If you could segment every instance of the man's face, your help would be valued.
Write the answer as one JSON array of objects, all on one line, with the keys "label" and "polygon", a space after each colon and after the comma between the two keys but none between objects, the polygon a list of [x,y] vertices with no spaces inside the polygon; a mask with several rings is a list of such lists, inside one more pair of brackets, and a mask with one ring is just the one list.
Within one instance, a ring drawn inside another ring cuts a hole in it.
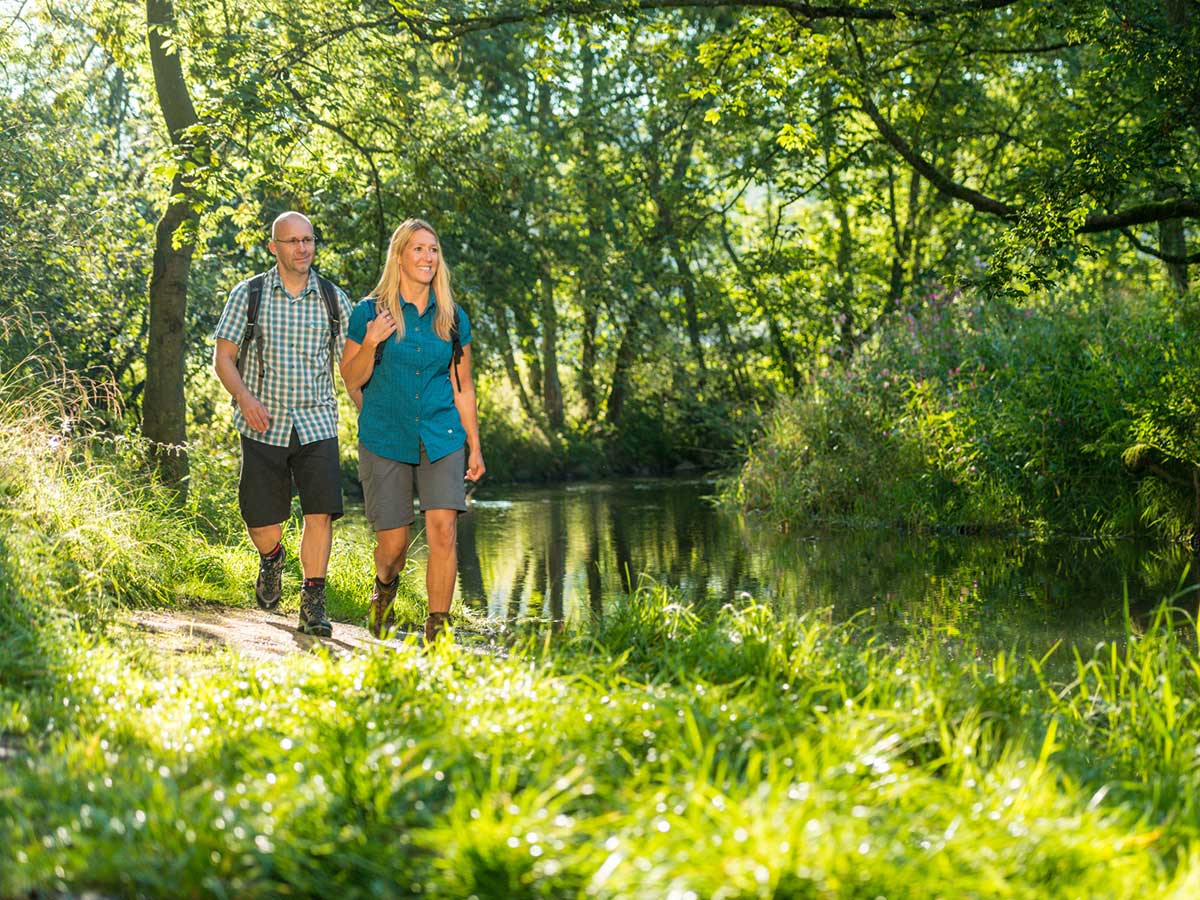
[{"label": "man's face", "polygon": [[275,224],[275,238],[268,243],[269,251],[276,257],[280,272],[307,277],[313,260],[315,246],[312,225],[301,216],[291,216]]}]

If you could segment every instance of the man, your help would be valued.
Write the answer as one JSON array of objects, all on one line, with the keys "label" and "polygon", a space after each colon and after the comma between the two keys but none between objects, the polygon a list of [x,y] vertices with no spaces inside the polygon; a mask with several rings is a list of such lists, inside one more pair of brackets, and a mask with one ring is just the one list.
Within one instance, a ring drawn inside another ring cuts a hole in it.
[{"label": "man", "polygon": [[[325,581],[332,542],[332,523],[343,514],[337,431],[337,408],[330,360],[340,360],[352,307],[345,292],[322,280],[311,267],[316,244],[311,223],[303,214],[288,211],[275,218],[268,246],[277,264],[261,276],[241,282],[231,292],[215,331],[214,370],[235,402],[234,423],[241,436],[242,462],[239,483],[239,507],[250,537],[261,558],[255,590],[257,604],[266,611],[278,607],[285,553],[281,543],[282,525],[290,516],[292,481],[297,487],[304,518],[300,555],[304,579],[300,602],[299,631],[329,637],[333,631],[325,611]],[[254,295],[261,290],[256,319],[261,330],[256,339],[249,339],[248,317]]]}]

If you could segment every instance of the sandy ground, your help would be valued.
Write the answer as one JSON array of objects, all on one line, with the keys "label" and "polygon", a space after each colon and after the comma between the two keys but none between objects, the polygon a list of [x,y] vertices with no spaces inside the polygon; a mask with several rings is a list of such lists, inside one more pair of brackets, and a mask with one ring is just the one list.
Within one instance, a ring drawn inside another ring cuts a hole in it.
[{"label": "sandy ground", "polygon": [[[255,609],[211,606],[181,610],[136,610],[131,613],[132,622],[157,646],[167,653],[192,653],[230,649],[251,657],[268,658],[298,651],[309,651],[321,644],[334,654],[347,653],[378,643],[363,627],[335,621],[332,637],[326,638],[305,635],[296,630],[295,612],[271,613]],[[398,639],[403,640],[408,633],[401,633]]]}]

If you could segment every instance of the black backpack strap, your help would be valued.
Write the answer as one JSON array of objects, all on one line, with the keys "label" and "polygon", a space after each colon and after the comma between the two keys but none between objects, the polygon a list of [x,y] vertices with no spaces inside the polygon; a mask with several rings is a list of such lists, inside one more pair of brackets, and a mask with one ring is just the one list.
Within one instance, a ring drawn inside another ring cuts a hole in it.
[{"label": "black backpack strap", "polygon": [[453,370],[458,391],[461,392],[461,382],[458,369],[459,364],[463,355],[462,346],[460,340],[460,314],[458,305],[455,304],[453,320],[450,335],[452,356],[451,354],[451,369]]},{"label": "black backpack strap", "polygon": [[260,381],[265,377],[265,367],[263,353],[263,331],[257,320],[261,304],[265,276],[260,274],[248,279],[248,290],[247,319],[237,357],[236,366],[240,376],[244,378],[245,359],[251,342],[255,345],[259,371]]},{"label": "black backpack strap", "polygon": [[329,358],[332,371],[337,364],[335,357],[337,339],[340,333],[340,320],[341,316],[336,287],[332,282],[317,274],[319,290],[324,302],[329,320],[330,334],[330,343]]}]

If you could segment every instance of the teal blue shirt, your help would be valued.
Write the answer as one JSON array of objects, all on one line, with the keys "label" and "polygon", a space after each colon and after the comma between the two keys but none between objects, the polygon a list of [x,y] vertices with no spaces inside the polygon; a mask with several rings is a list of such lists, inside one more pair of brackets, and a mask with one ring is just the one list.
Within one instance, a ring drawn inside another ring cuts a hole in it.
[{"label": "teal blue shirt", "polygon": [[[402,340],[394,335],[385,342],[383,355],[363,393],[363,403],[358,420],[359,442],[377,456],[415,465],[419,463],[420,442],[424,445],[428,457],[432,462],[464,447],[466,434],[456,407],[450,373],[451,342],[438,337],[433,328],[436,306],[432,293],[423,315],[411,303],[402,299],[405,333]],[[356,305],[351,315],[346,338],[362,345],[369,322],[375,317],[375,299],[366,297]],[[459,341],[464,347],[472,341],[469,318],[459,307]]]}]

